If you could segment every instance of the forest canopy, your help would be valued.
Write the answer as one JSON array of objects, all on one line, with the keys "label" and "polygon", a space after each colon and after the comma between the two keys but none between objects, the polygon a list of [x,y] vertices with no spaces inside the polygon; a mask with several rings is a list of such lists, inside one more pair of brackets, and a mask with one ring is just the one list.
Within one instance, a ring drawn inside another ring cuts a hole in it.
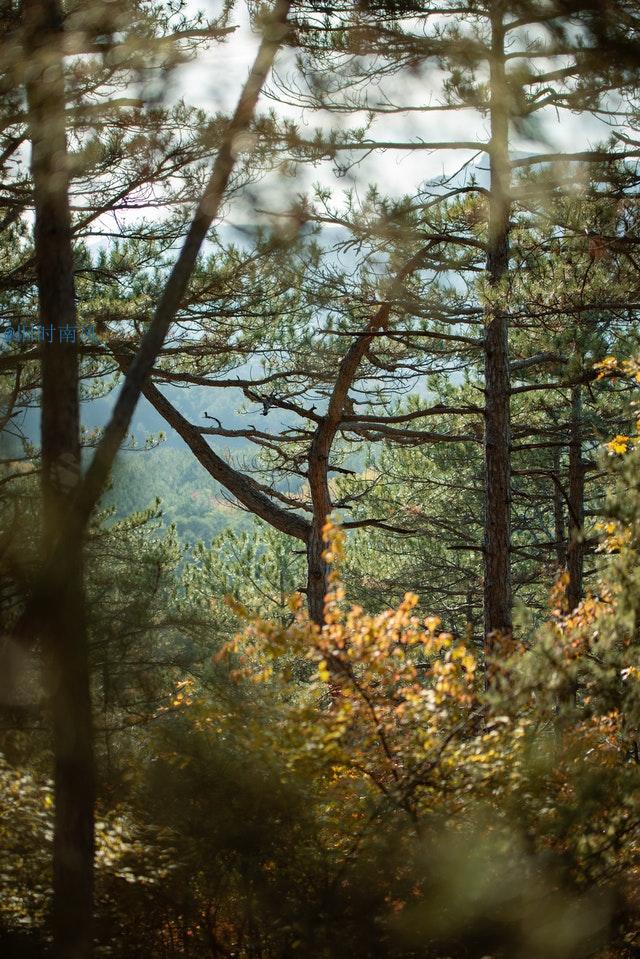
[{"label": "forest canopy", "polygon": [[633,0],[444,0],[318,3],[313,0],[108,0],[5,0],[0,34],[0,956],[40,959],[632,959],[640,948],[640,250],[640,12]]}]

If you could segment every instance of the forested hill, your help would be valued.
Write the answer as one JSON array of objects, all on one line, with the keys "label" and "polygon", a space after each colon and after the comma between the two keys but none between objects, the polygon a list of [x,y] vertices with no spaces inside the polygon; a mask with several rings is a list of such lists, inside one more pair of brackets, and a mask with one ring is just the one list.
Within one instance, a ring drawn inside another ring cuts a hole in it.
[{"label": "forested hill", "polygon": [[[176,443],[172,445],[161,445],[154,449],[123,452],[115,463],[110,489],[103,495],[102,506],[115,508],[114,518],[120,519],[150,507],[159,499],[164,525],[174,524],[181,541],[192,545],[199,541],[208,543],[225,528],[241,529],[252,525],[251,517],[231,502],[222,489],[188,451]],[[153,484],[148,480],[153,475]]]},{"label": "forested hill", "polygon": [[[239,530],[251,527],[251,519],[197,461],[181,438],[143,397],[138,404],[130,429],[130,439],[115,461],[110,484],[101,501],[104,507],[115,508],[114,517],[119,519],[152,506],[158,498],[164,525],[174,524],[180,540],[186,543],[209,542],[226,527]],[[206,423],[205,413],[219,418],[231,430],[245,429],[251,425],[281,428],[290,418],[286,412],[270,411],[265,417],[261,408],[246,403],[240,390],[229,389],[216,391],[193,385],[180,389],[164,388],[184,416],[194,423]],[[216,451],[231,462],[251,465],[255,451],[244,437],[212,437],[209,442]],[[86,400],[81,407],[82,422],[85,430],[101,429],[110,416],[118,387],[104,398]],[[27,411],[21,425],[27,435],[37,443],[39,424],[38,408]],[[244,405],[246,412],[238,412]]]},{"label": "forested hill", "polygon": [[[121,452],[114,465],[110,487],[103,497],[102,505],[115,508],[114,517],[119,519],[152,506],[158,498],[164,525],[174,524],[181,542],[193,544],[199,541],[208,543],[226,527],[240,529],[251,525],[249,516],[231,504],[230,498],[194,457],[180,436],[174,432],[143,397],[137,408],[130,432],[135,442],[133,448]],[[236,412],[243,399],[239,391],[229,390],[214,393],[198,386],[192,386],[179,390],[169,390],[183,414],[195,423],[204,421],[204,411],[223,419],[232,429],[245,427],[250,417]],[[83,422],[88,429],[102,426],[108,417],[114,397],[83,403]],[[220,454],[231,459],[251,455],[251,451],[242,439],[214,437],[211,444]],[[144,448],[151,437],[156,444],[151,449]]]}]

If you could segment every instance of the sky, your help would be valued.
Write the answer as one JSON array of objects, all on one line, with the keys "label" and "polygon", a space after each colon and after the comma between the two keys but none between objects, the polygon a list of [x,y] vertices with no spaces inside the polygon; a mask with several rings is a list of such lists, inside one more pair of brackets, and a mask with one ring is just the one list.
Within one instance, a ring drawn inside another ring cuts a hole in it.
[{"label": "sky", "polygon": [[[419,184],[441,176],[453,174],[473,153],[469,151],[388,151],[378,151],[363,159],[345,176],[338,176],[327,160],[315,167],[300,169],[294,179],[273,175],[266,178],[260,192],[271,201],[269,208],[287,209],[296,193],[308,190],[314,182],[330,189],[335,200],[347,189],[364,190],[367,183],[377,183],[381,193],[394,197],[413,191]],[[259,38],[251,29],[246,4],[236,3],[230,22],[238,27],[225,43],[216,45],[182,70],[176,89],[187,101],[207,109],[215,108],[232,109],[257,49]],[[386,114],[376,120],[370,136],[379,140],[430,141],[472,140],[487,141],[488,121],[473,110],[452,112]],[[512,150],[514,155],[526,155],[537,152],[590,149],[607,139],[610,129],[598,118],[557,111],[553,108],[539,111],[541,144],[513,135]],[[384,93],[393,102],[441,104],[442,72],[431,68],[427,73],[412,80],[404,73],[402,77],[389,77],[384,86]],[[364,114],[341,115],[315,114],[276,102],[263,96],[261,106],[299,123],[301,134],[311,136],[318,125],[326,130],[349,124],[357,126],[364,122]],[[295,72],[290,51],[281,50],[275,69],[285,79],[293,79]],[[215,0],[200,4],[191,1],[191,10],[201,10],[209,17],[218,15],[222,5]],[[473,167],[480,170],[487,165],[482,155]]]}]

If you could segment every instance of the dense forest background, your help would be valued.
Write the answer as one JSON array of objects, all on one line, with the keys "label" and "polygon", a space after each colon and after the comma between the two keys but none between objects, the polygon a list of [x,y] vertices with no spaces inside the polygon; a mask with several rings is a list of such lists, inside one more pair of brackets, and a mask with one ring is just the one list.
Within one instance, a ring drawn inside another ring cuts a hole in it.
[{"label": "dense forest background", "polygon": [[0,39],[0,956],[16,957],[159,959],[632,959],[640,945],[640,327],[640,17],[635,0],[293,0],[193,3],[188,0],[4,0]]}]

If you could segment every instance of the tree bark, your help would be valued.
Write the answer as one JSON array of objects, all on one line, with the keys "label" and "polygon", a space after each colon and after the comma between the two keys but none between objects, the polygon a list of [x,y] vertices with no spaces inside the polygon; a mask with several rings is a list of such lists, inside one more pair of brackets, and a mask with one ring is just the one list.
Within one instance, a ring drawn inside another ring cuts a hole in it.
[{"label": "tree bark", "polygon": [[323,538],[323,529],[330,515],[332,506],[328,482],[328,469],[330,442],[327,449],[322,442],[324,432],[320,426],[315,434],[308,459],[309,467],[309,483],[313,507],[313,515],[310,532],[307,542],[307,605],[310,619],[321,627],[325,622],[325,605],[328,583],[328,565],[323,555],[326,547]]},{"label": "tree bark", "polygon": [[575,609],[579,604],[583,596],[584,547],[583,542],[585,472],[582,458],[582,403],[581,386],[575,385],[571,392],[571,428],[569,450],[569,531],[567,555],[567,569],[569,576],[567,599],[569,610]]},{"label": "tree bark", "polygon": [[491,17],[492,35],[492,54],[490,68],[490,106],[491,128],[490,155],[490,186],[487,271],[493,299],[487,310],[485,337],[485,508],[484,567],[484,618],[485,648],[489,653],[500,636],[510,636],[512,628],[512,596],[510,558],[511,465],[510,384],[508,338],[508,320],[500,287],[507,273],[509,257],[510,169],[508,152],[509,122],[508,86],[506,81],[503,15],[502,4],[496,3]]},{"label": "tree bark", "polygon": [[[35,254],[41,336],[42,406],[41,432],[43,521],[42,546],[44,567],[63,534],[69,518],[69,505],[80,481],[80,435],[74,270],[68,191],[68,163],[65,127],[65,95],[61,32],[62,15],[55,0],[23,0],[29,124],[35,215]],[[88,959],[92,952],[94,821],[94,763],[82,542],[76,537],[66,547],[44,585],[41,626],[47,687],[53,727],[55,806],[52,921],[55,956],[59,959]]]},{"label": "tree bark", "polygon": [[553,485],[554,531],[556,554],[559,569],[564,570],[567,560],[567,549],[565,527],[563,490],[561,486],[560,448],[554,447],[552,452],[553,458],[553,472],[554,478]]}]

